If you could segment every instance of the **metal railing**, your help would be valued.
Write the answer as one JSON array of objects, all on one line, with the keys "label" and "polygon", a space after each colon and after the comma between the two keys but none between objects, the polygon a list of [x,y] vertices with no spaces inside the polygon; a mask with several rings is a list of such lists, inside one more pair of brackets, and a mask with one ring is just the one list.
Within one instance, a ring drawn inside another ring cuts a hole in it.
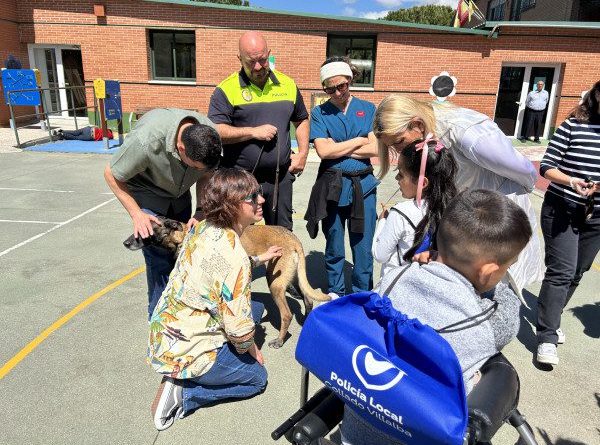
[{"label": "metal railing", "polygon": [[[79,129],[77,118],[77,111],[86,110],[86,118],[88,114],[87,110],[94,109],[94,122],[97,127],[99,118],[98,101],[93,93],[94,101],[94,106],[85,106],[75,107],[74,90],[83,90],[84,96],[86,89],[93,89],[93,85],[83,86],[72,86],[44,88],[40,87],[31,89],[13,90],[7,92],[9,97],[7,98],[11,119],[11,127],[13,128],[18,149],[22,146],[19,136],[18,131],[17,119],[22,120],[34,117],[38,118],[41,125],[42,131],[46,127],[51,142],[53,137],[49,119],[51,115],[61,115],[65,112],[72,112],[74,121],[75,129]],[[29,92],[37,92],[40,94],[40,101],[41,105],[34,106],[36,110],[35,113],[15,116],[13,107],[19,105],[12,105],[10,98],[10,94],[19,94]],[[46,106],[45,93],[55,91],[60,95],[59,90],[64,90],[69,94],[71,106],[65,109],[51,110]]]}]

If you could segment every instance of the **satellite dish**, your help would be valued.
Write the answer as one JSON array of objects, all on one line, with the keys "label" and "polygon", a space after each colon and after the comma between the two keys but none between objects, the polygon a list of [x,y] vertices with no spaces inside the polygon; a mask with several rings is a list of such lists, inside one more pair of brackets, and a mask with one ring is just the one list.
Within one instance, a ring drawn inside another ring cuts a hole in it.
[{"label": "satellite dish", "polygon": [[435,97],[437,101],[443,102],[448,98],[454,96],[456,92],[457,77],[451,76],[448,72],[444,71],[437,76],[431,77],[431,85],[429,90],[429,94]]}]

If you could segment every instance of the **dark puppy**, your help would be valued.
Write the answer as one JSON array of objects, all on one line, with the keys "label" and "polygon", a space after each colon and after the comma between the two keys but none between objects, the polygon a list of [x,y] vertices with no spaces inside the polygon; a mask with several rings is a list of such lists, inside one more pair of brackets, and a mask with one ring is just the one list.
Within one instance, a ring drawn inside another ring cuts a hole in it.
[{"label": "dark puppy", "polygon": [[[280,312],[281,324],[278,338],[269,342],[269,346],[275,348],[281,347],[287,334],[292,317],[286,298],[286,291],[290,285],[297,284],[301,292],[305,305],[307,315],[313,307],[313,301],[328,301],[331,297],[311,287],[306,277],[305,256],[301,242],[292,232],[279,226],[251,225],[242,233],[241,242],[248,256],[259,255],[267,251],[270,246],[275,245],[282,247],[283,253],[281,257],[268,262],[266,266],[266,276],[270,291]],[[176,257],[187,232],[185,224],[169,219],[160,217],[162,225],[153,225],[154,234],[145,239],[130,237],[122,243],[130,250],[136,250],[146,245],[154,245],[163,247],[171,251]]]}]

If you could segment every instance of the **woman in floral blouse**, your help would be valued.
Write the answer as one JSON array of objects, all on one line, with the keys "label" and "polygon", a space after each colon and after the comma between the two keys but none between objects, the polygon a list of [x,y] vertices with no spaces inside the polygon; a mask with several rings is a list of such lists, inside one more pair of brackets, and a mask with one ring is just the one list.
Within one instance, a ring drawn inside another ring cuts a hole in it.
[{"label": "woman in floral blouse", "polygon": [[[206,182],[206,189],[199,203],[206,218],[191,229],[183,243],[182,248],[168,283],[151,317],[148,351],[148,361],[157,372],[164,375],[152,408],[155,426],[160,431],[171,426],[176,418],[180,418],[208,403],[224,399],[250,397],[263,391],[267,382],[267,373],[264,367],[262,354],[254,342],[255,323],[259,321],[263,307],[257,308],[250,298],[251,261],[240,243],[240,236],[247,226],[261,220],[263,199],[260,188],[254,177],[246,171],[235,169],[220,169]],[[252,259],[253,265],[261,264],[275,257],[281,256],[281,248],[273,245],[266,253]],[[254,312],[259,320],[253,319]]]}]

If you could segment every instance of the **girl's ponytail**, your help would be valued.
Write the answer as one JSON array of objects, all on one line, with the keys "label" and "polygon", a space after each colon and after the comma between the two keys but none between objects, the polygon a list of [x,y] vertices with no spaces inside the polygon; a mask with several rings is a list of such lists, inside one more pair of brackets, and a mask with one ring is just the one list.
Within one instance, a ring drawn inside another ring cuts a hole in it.
[{"label": "girl's ponytail", "polygon": [[[412,247],[403,256],[404,261],[410,261],[429,233],[433,235],[437,232],[442,215],[449,203],[457,194],[457,189],[455,183],[455,177],[457,169],[457,165],[452,154],[447,147],[440,147],[438,140],[431,140],[421,150],[428,149],[425,173],[429,183],[422,193],[427,203],[427,210],[425,216],[416,227],[415,235]],[[423,144],[424,140],[417,140],[403,149],[399,156],[403,157],[403,164],[408,172],[416,181],[418,180],[421,160],[421,151],[418,147]]]}]

